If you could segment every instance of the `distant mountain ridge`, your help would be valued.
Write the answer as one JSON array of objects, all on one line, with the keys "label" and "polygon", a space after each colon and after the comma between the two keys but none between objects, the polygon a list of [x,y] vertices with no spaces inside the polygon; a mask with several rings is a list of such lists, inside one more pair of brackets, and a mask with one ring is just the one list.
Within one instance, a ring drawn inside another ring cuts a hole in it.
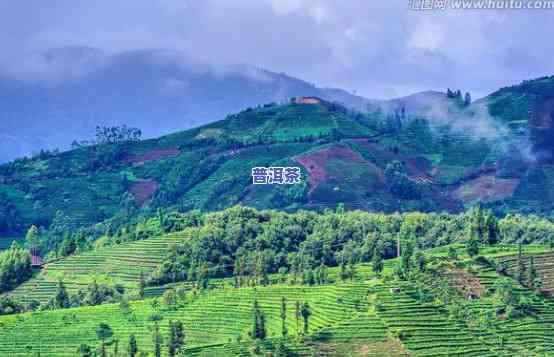
[{"label": "distant mountain ridge", "polygon": [[138,50],[109,55],[95,48],[81,47],[63,47],[33,54],[16,65],[0,71],[0,123],[0,163],[43,149],[67,149],[72,141],[92,137],[96,125],[127,125],[141,128],[146,137],[155,137],[222,119],[227,115],[247,108],[272,102],[283,103],[296,96],[316,96],[329,100],[337,100],[348,106],[360,109],[365,108],[371,101],[338,89],[320,88],[300,79],[245,65],[217,68],[190,60],[181,52],[165,50]]}]

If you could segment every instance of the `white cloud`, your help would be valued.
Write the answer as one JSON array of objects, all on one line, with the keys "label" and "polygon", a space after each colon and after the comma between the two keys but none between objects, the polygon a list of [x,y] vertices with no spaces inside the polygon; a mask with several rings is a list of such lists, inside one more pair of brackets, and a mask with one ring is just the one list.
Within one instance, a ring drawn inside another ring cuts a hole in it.
[{"label": "white cloud", "polygon": [[425,18],[417,24],[409,40],[409,44],[414,47],[421,49],[427,50],[434,51],[438,50],[444,43],[444,39],[443,35],[444,31],[442,27],[439,24],[431,22],[429,19]]}]

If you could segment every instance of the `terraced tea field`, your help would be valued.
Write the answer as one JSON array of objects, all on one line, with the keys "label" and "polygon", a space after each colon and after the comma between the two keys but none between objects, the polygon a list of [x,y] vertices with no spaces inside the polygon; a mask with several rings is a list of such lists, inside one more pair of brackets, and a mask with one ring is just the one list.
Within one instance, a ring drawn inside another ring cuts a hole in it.
[{"label": "terraced tea field", "polygon": [[[543,289],[554,293],[554,252],[532,253],[526,253],[522,254],[524,263],[528,268],[531,255],[534,259],[534,262],[543,284]],[[498,260],[505,263],[510,273],[514,275],[517,270],[517,254],[509,255],[499,258]]]},{"label": "terraced tea field", "polygon": [[[269,337],[279,337],[281,329],[280,310],[280,303],[283,296],[287,297],[287,327],[291,336],[296,336],[295,301],[308,302],[311,308],[310,329],[312,333],[337,325],[334,333],[355,329],[356,323],[349,327],[339,324],[349,319],[363,324],[363,320],[356,320],[356,316],[368,311],[367,293],[369,285],[361,283],[344,284],[312,287],[296,286],[274,286],[257,288],[227,289],[216,289],[194,297],[190,296],[188,301],[173,309],[152,307],[152,300],[137,301],[131,304],[131,313],[127,314],[114,304],[30,313],[0,317],[0,356],[27,356],[31,353],[40,352],[40,356],[74,356],[77,347],[83,343],[98,346],[95,330],[99,323],[107,323],[114,331],[114,337],[125,344],[130,334],[136,334],[140,350],[151,351],[151,328],[153,323],[148,318],[155,313],[162,315],[161,329],[163,336],[167,335],[168,320],[182,320],[185,326],[187,348],[198,353],[203,349],[216,350],[227,344],[236,342],[240,335],[243,341],[248,339],[248,331],[251,325],[253,300],[257,299],[266,317],[266,323]],[[367,330],[366,335],[382,339],[382,325],[378,325],[373,332]]]},{"label": "terraced tea field", "polygon": [[42,271],[33,278],[18,287],[8,294],[26,300],[35,299],[42,302],[46,301],[54,295],[58,281],[62,279],[70,293],[74,293],[79,289],[84,288],[95,280],[99,283],[106,283],[110,285],[121,284],[128,288],[136,288],[141,270],[146,275],[152,272],[161,261],[170,246],[177,243],[184,238],[182,234],[177,233],[119,245],[102,247],[96,250],[72,256],[62,260],[45,265]]},{"label": "terraced tea field", "polygon": [[451,321],[445,313],[440,311],[437,307],[430,304],[423,304],[409,296],[408,291],[395,294],[390,292],[391,286],[383,285],[377,289],[378,293],[378,299],[382,304],[382,309],[376,313],[384,322],[386,327],[391,331],[395,331],[398,335],[403,335],[402,342],[415,356],[423,356],[427,357],[456,355],[461,356],[492,357],[497,355],[462,323]]}]

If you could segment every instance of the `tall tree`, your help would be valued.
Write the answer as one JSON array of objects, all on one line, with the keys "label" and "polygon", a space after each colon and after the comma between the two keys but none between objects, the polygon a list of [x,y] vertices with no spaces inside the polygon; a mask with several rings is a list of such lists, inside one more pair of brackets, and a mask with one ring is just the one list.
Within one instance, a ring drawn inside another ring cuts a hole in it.
[{"label": "tall tree", "polygon": [[530,258],[528,271],[527,274],[527,284],[529,288],[534,289],[538,288],[540,284],[539,279],[539,275],[535,265],[534,258],[532,255]]},{"label": "tall tree", "polygon": [[499,242],[499,234],[498,221],[492,212],[488,211],[485,215],[483,225],[484,243],[491,245],[493,245]]},{"label": "tall tree", "polygon": [[136,338],[134,334],[129,335],[128,350],[129,357],[136,357],[138,350]]},{"label": "tall tree", "polygon": [[479,242],[477,238],[475,237],[470,237],[466,244],[466,249],[469,256],[472,257],[477,256],[475,255],[479,254]]},{"label": "tall tree", "polygon": [[379,243],[375,249],[373,253],[372,262],[372,269],[375,274],[380,275],[382,272],[384,267],[383,258],[383,248],[382,244]]},{"label": "tall tree", "polygon": [[476,205],[470,212],[470,226],[469,224],[470,231],[469,238],[474,239],[478,242],[484,242],[484,218],[483,211],[480,205]]},{"label": "tall tree", "polygon": [[464,98],[464,106],[466,107],[470,106],[471,102],[472,101],[471,96],[469,92],[466,92]]},{"label": "tall tree", "polygon": [[39,232],[38,228],[34,225],[32,225],[27,231],[25,239],[27,247],[32,253],[36,253],[36,249],[37,250],[40,243]]},{"label": "tall tree", "polygon": [[139,297],[140,299],[144,299],[145,293],[145,286],[146,286],[144,274],[142,270],[140,271],[139,282]]},{"label": "tall tree", "polygon": [[286,325],[286,297],[282,297],[281,302],[281,306],[280,315],[282,326],[282,337],[286,337],[288,333]]},{"label": "tall tree", "polygon": [[70,305],[70,299],[64,284],[62,280],[59,280],[58,283],[56,292],[54,300],[55,307],[58,308],[68,308]]},{"label": "tall tree", "polygon": [[163,339],[160,333],[160,331],[158,321],[155,321],[153,331],[153,337],[152,335],[153,341],[154,353],[155,357],[161,357],[161,348],[163,341]]},{"label": "tall tree", "polygon": [[111,328],[108,324],[104,323],[100,323],[96,329],[96,333],[98,338],[101,342],[101,346],[100,355],[101,357],[105,357],[107,356],[106,349],[106,342],[113,337],[113,332]]},{"label": "tall tree", "polygon": [[526,267],[524,261],[522,244],[520,239],[518,243],[517,267],[517,270],[516,277],[519,283],[523,285],[525,283],[526,277]]},{"label": "tall tree", "polygon": [[301,306],[299,301],[296,301],[295,306],[295,310],[296,328],[296,332],[298,336],[300,333],[300,326],[299,328],[300,323],[301,311]]},{"label": "tall tree", "polygon": [[252,331],[251,329],[250,336],[254,339],[258,339],[262,340],[266,338],[267,333],[265,323],[265,316],[263,312],[262,312],[260,308],[257,300],[254,300],[252,312],[253,318]]},{"label": "tall tree", "polygon": [[185,336],[183,324],[181,321],[169,321],[169,331],[168,350],[169,356],[172,357],[176,356],[181,350],[184,344]]},{"label": "tall tree", "polygon": [[309,317],[312,315],[309,304],[306,301],[302,306],[301,310],[301,314],[303,319],[304,324],[303,325],[303,331],[304,335],[307,335],[309,331]]}]

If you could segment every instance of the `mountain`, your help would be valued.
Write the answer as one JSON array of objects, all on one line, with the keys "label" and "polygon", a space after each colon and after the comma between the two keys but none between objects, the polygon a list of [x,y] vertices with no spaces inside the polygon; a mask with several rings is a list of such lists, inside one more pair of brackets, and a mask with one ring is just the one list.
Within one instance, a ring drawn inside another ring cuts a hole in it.
[{"label": "mountain", "polygon": [[124,124],[142,129],[145,137],[155,137],[222,119],[228,114],[259,105],[274,102],[282,103],[295,96],[317,96],[331,100],[339,100],[357,108],[365,108],[366,99],[340,90],[318,88],[309,83],[283,74],[279,74],[245,65],[215,67],[194,61],[181,52],[164,50],[141,50],[112,54],[108,54],[94,48],[82,47],[63,47],[35,53],[4,68],[0,73],[0,123],[0,162],[29,155],[43,149],[67,149],[73,140],[91,139],[97,125],[111,126]]},{"label": "mountain", "polygon": [[[296,97],[284,104],[270,103],[241,111],[206,125],[145,141],[106,133],[97,143],[60,153],[46,153],[0,165],[0,235],[21,236],[32,223],[40,226],[29,230],[26,249],[15,244],[0,253],[0,352],[5,355],[87,355],[129,353],[174,355],[175,350],[190,356],[239,356],[262,355],[289,356],[461,356],[552,355],[552,341],[554,228],[552,212],[554,166],[551,161],[553,77],[538,79],[500,90],[472,104],[434,94],[419,94],[387,108],[362,113],[314,96]],[[298,183],[253,185],[252,168],[299,167]],[[44,265],[35,254],[44,253]]]},{"label": "mountain", "polygon": [[379,102],[377,105],[387,112],[401,111],[403,107],[410,115],[424,115],[432,111],[437,108],[445,108],[452,104],[448,99],[445,93],[434,91],[422,91],[424,92],[415,93],[407,96]]},{"label": "mountain", "polygon": [[[544,158],[549,136],[549,131],[538,125],[533,115],[525,125],[533,135],[523,135],[519,132],[507,133],[495,127],[522,121],[515,111],[499,111],[499,101],[534,97],[541,108],[550,92],[538,97],[534,88],[553,79],[541,79],[495,93],[465,109],[448,102],[447,108],[456,108],[442,121],[376,111],[368,113],[357,112],[316,97],[301,97],[289,104],[269,104],[247,109],[210,124],[154,139],[86,147],[58,154],[44,153],[33,159],[21,160],[0,166],[1,232],[20,234],[31,224],[74,229],[111,219],[114,225],[135,217],[152,215],[156,208],[217,210],[236,204],[290,210],[335,208],[340,202],[350,209],[388,212],[417,210],[457,212],[479,202],[501,213],[522,212],[552,215],[554,166]],[[302,182],[292,185],[252,185],[251,169],[258,166],[299,167],[302,173]],[[485,102],[494,117],[481,115]],[[441,94],[424,94],[428,97],[444,102]],[[400,103],[413,105],[413,97]]]}]

